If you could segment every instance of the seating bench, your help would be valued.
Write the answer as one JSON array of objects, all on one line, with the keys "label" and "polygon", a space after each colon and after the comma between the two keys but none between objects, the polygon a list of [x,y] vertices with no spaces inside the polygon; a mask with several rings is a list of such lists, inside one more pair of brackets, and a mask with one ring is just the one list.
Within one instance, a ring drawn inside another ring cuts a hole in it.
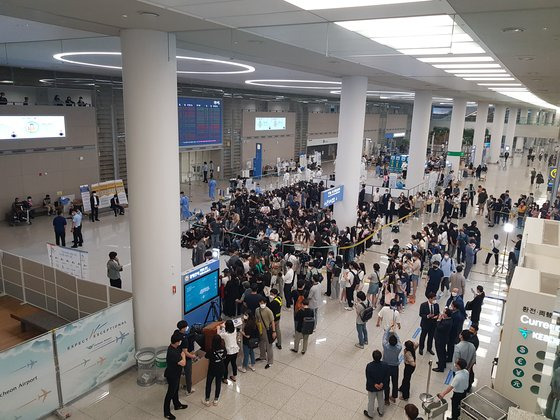
[{"label": "seating bench", "polygon": [[40,332],[47,332],[67,324],[68,321],[50,313],[41,311],[33,314],[21,316],[20,315],[10,314],[11,318],[20,321],[21,325],[21,331],[26,332],[28,326]]}]

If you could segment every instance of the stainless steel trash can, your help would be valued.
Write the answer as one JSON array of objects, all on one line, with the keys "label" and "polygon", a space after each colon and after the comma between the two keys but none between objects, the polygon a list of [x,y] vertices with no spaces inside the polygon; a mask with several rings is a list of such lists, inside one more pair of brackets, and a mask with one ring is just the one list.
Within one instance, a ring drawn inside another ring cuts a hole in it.
[{"label": "stainless steel trash can", "polygon": [[167,366],[166,361],[167,347],[158,347],[155,352],[155,370],[156,382],[159,384],[166,384],[167,382],[164,376],[165,370]]},{"label": "stainless steel trash can", "polygon": [[156,379],[155,368],[154,366],[156,354],[154,348],[143,348],[136,352],[135,356],[137,363],[137,384],[144,387],[153,385]]}]

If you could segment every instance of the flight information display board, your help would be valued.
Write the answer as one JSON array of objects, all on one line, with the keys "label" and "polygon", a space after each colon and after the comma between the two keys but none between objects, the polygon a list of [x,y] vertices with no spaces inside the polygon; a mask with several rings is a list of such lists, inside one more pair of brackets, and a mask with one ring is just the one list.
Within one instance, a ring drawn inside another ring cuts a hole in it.
[{"label": "flight information display board", "polygon": [[185,147],[218,145],[222,145],[222,101],[218,99],[178,97],[178,103],[179,147]]}]

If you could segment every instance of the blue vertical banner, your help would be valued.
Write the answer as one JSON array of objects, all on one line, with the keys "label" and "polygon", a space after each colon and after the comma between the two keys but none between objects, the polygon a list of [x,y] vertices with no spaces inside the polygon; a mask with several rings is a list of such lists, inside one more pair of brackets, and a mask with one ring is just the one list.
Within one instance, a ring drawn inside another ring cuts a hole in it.
[{"label": "blue vertical banner", "polygon": [[33,419],[40,418],[59,408],[59,404],[54,357],[52,333],[48,333],[0,353],[0,419]]},{"label": "blue vertical banner", "polygon": [[260,179],[262,175],[262,144],[260,143],[256,143],[255,158],[254,156],[253,163],[253,178],[258,179]]}]

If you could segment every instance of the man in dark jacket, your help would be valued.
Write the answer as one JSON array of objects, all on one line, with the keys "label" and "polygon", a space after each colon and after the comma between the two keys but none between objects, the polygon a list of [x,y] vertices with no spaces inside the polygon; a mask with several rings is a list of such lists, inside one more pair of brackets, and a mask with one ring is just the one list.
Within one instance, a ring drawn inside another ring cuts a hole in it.
[{"label": "man in dark jacket", "polygon": [[471,310],[471,318],[472,324],[477,326],[480,320],[480,316],[485,294],[483,287],[484,286],[478,285],[475,296],[471,301],[467,302],[465,310]]},{"label": "man in dark jacket", "polygon": [[438,359],[437,363],[437,367],[432,369],[433,371],[440,372],[444,372],[446,365],[447,356],[446,351],[447,344],[449,340],[449,336],[451,332],[452,326],[452,321],[450,317],[451,311],[448,309],[440,315],[439,320],[438,318],[435,334],[435,342],[436,352]]},{"label": "man in dark jacket", "polygon": [[365,372],[366,376],[366,389],[368,393],[368,408],[363,412],[366,417],[373,418],[374,413],[375,401],[377,401],[377,412],[379,416],[383,416],[384,412],[384,389],[388,386],[389,378],[389,369],[386,363],[382,362],[382,353],[378,349],[372,352],[373,361],[367,364]]},{"label": "man in dark jacket", "polygon": [[437,320],[440,313],[439,306],[436,300],[436,294],[431,292],[428,296],[428,301],[420,304],[419,315],[421,318],[420,326],[422,327],[419,344],[419,352],[422,356],[426,337],[428,338],[427,347],[428,352],[433,355],[432,347],[433,339],[437,324]]}]

